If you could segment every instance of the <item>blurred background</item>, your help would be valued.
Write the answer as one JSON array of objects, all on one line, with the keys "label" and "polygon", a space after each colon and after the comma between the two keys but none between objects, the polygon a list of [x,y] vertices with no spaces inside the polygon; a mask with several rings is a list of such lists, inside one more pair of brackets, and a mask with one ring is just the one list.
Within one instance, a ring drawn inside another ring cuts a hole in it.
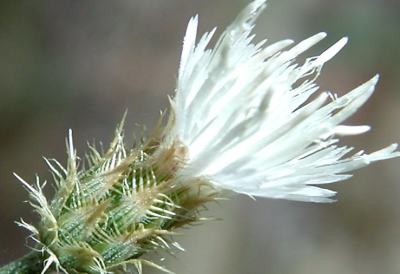
[{"label": "blurred background", "polygon": [[[30,206],[22,202],[28,199],[28,194],[12,175],[13,171],[32,184],[36,174],[43,180],[53,181],[41,156],[54,158],[65,164],[65,138],[68,129],[73,129],[75,144],[79,156],[84,156],[87,141],[108,143],[112,139],[114,130],[127,108],[126,136],[129,143],[132,132],[140,130],[139,125],[146,125],[150,130],[157,120],[159,111],[168,108],[167,94],[173,94],[178,69],[182,40],[189,18],[198,13],[200,17],[200,34],[218,25],[218,35],[249,1],[245,0],[119,0],[75,1],[14,0],[0,1],[0,265],[15,259],[30,251],[25,245],[28,233],[14,223],[21,217],[29,223],[36,223],[37,219]],[[377,163],[355,173],[354,179],[329,186],[338,192],[338,202],[333,204],[311,204],[258,198],[256,202],[245,196],[239,196],[229,201],[211,205],[204,215],[218,217],[224,220],[204,224],[185,231],[187,235],[176,238],[187,251],[177,254],[177,259],[165,253],[154,257],[156,261],[164,257],[163,265],[177,273],[205,274],[274,273],[330,273],[400,274],[400,159]],[[317,55],[343,36],[350,36],[350,42],[341,53],[325,66],[318,83],[322,89],[342,94],[354,88],[379,73],[381,77],[375,94],[359,112],[346,123],[351,124],[370,124],[373,130],[361,136],[343,139],[343,143],[371,152],[400,141],[400,15],[400,0],[271,0],[267,9],[258,20],[256,42],[268,36],[270,43],[287,38],[299,41],[320,31],[326,31],[330,36],[308,52],[307,56]],[[144,273],[162,273],[147,267]],[[52,187],[47,187],[51,196]]]}]

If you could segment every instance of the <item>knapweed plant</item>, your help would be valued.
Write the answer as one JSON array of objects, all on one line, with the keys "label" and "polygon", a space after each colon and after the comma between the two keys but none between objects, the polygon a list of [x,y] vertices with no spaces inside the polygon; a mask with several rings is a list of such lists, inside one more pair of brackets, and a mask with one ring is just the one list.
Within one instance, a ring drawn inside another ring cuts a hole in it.
[{"label": "knapweed plant", "polygon": [[351,178],[349,171],[363,167],[373,162],[400,156],[395,144],[370,154],[362,152],[351,154],[352,148],[338,145],[338,136],[360,134],[369,130],[369,126],[346,126],[341,123],[357,111],[371,95],[378,80],[378,75],[341,97],[327,92],[311,97],[319,90],[315,82],[324,64],[335,56],[346,45],[347,39],[343,38],[318,56],[307,58],[303,64],[296,64],[296,57],[323,39],[327,34],[319,33],[292,46],[293,40],[285,40],[266,46],[266,40],[252,44],[254,22],[266,5],[265,0],[256,0],[247,6],[221,36],[213,49],[206,48],[216,29],[205,34],[196,43],[197,16],[190,20],[185,35],[175,94],[170,99],[170,108],[165,126],[161,120],[150,135],[133,149],[128,149],[123,142],[123,121],[117,128],[114,139],[106,153],[101,153],[94,147],[89,147],[90,152],[84,160],[79,159],[74,148],[71,130],[67,139],[68,163],[66,167],[54,160],[46,160],[53,175],[56,192],[52,200],[43,195],[44,184],[38,179],[32,186],[16,175],[29,192],[31,204],[41,217],[37,227],[22,221],[18,224],[29,230],[36,244],[32,253],[18,261],[2,268],[0,273],[43,273],[54,270],[66,273],[80,273],[101,274],[134,271],[141,272],[143,263],[168,271],[152,262],[142,259],[142,255],[155,251],[172,252],[180,247],[173,239],[181,227],[203,221],[200,213],[206,203],[230,197],[236,194],[311,202],[331,202],[335,192],[319,186]]}]

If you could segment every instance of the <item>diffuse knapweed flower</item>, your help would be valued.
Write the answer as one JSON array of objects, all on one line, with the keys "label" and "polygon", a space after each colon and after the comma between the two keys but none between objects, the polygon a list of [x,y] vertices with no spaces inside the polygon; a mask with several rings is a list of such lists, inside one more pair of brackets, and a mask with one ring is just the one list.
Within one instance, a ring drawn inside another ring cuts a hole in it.
[{"label": "diffuse knapweed flower", "polygon": [[56,194],[49,202],[42,193],[43,186],[38,180],[34,188],[21,179],[29,191],[41,219],[38,229],[22,221],[21,225],[29,229],[38,243],[37,248],[45,254],[45,269],[53,265],[67,273],[111,273],[134,265],[140,272],[142,262],[156,266],[140,257],[150,251],[163,249],[173,253],[173,247],[180,248],[171,238],[177,228],[201,220],[198,213],[205,203],[240,193],[255,196],[317,202],[328,202],[335,192],[315,186],[345,180],[351,176],[347,172],[364,166],[372,162],[399,156],[395,144],[371,154],[357,153],[349,157],[345,156],[353,149],[337,146],[337,135],[359,134],[369,130],[369,126],[344,126],[340,124],[357,110],[371,95],[378,80],[377,76],[342,97],[325,92],[315,99],[309,99],[318,89],[315,83],[323,65],[338,53],[347,42],[345,37],[318,56],[309,58],[302,65],[296,64],[295,58],[325,37],[325,33],[319,33],[286,50],[294,41],[286,40],[264,47],[265,41],[255,44],[251,44],[254,22],[265,6],[265,0],[257,0],[248,5],[222,35],[213,50],[206,48],[215,31],[205,34],[196,46],[197,17],[191,19],[185,36],[175,96],[171,100],[171,111],[166,127],[157,126],[155,131],[144,141],[133,149],[125,148],[121,124],[109,149],[104,155],[91,146],[86,169],[78,169],[79,160],[74,151],[71,132],[68,138],[68,165],[64,169],[56,160],[47,161],[55,178]]}]

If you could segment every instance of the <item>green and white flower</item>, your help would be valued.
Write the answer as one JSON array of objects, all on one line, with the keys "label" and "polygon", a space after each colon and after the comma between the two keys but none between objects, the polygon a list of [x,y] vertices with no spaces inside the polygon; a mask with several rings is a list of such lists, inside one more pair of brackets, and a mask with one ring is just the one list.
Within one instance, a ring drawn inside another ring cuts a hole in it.
[{"label": "green and white flower", "polygon": [[247,195],[312,202],[330,202],[335,192],[319,186],[351,178],[348,172],[376,161],[400,156],[395,144],[371,154],[359,152],[347,157],[352,148],[338,146],[337,136],[359,134],[369,130],[369,126],[344,126],[343,121],[357,111],[373,93],[378,77],[373,78],[340,98],[334,94],[323,92],[315,98],[318,88],[315,82],[321,72],[322,66],[339,52],[348,41],[345,37],[318,56],[308,58],[303,64],[296,64],[296,57],[323,39],[327,34],[319,33],[292,46],[293,40],[285,40],[265,47],[266,40],[252,45],[254,22],[265,7],[265,0],[256,0],[247,6],[221,36],[214,49],[206,49],[216,29],[202,36],[196,45],[198,17],[191,18],[185,36],[175,96],[170,99],[171,107],[168,121],[165,127],[158,125],[152,134],[131,150],[124,145],[122,123],[116,130],[115,138],[107,152],[103,154],[91,147],[83,168],[78,168],[81,162],[74,149],[71,131],[67,139],[68,165],[64,168],[56,160],[46,160],[54,176],[56,192],[51,201],[45,197],[42,190],[44,186],[38,178],[34,187],[17,177],[29,191],[33,206],[42,218],[37,228],[21,220],[20,225],[32,231],[32,237],[37,243],[36,249],[43,254],[44,270],[55,268],[66,273],[80,273],[103,274],[136,269],[140,272],[143,263],[168,271],[142,257],[149,252],[163,250],[172,253],[181,247],[171,238],[179,227],[205,220],[198,216],[204,204],[240,193]]}]

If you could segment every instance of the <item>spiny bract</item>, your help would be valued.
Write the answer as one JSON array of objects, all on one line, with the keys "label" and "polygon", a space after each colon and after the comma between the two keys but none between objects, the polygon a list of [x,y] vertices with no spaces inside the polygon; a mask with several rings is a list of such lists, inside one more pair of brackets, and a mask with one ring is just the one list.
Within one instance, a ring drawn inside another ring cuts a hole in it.
[{"label": "spiny bract", "polygon": [[136,149],[128,150],[123,143],[122,126],[120,126],[108,151],[103,156],[94,147],[90,147],[91,152],[87,157],[88,169],[78,170],[78,160],[73,147],[71,131],[68,140],[68,165],[65,170],[56,160],[46,160],[54,176],[56,188],[56,192],[51,202],[48,202],[42,191],[45,184],[41,185],[37,179],[35,188],[18,177],[28,190],[33,201],[32,205],[42,217],[38,229],[22,221],[20,224],[31,231],[39,249],[48,254],[46,269],[52,264],[67,273],[108,273],[122,269],[132,264],[140,271],[142,262],[156,267],[169,273],[169,271],[149,261],[138,258],[149,251],[162,249],[171,252],[182,247],[168,237],[175,234],[174,230],[187,224],[202,220],[197,216],[202,204],[217,199],[217,191],[209,184],[198,179],[183,183],[175,177],[176,170],[180,169],[183,161],[180,157],[179,146],[162,150],[157,149],[161,134],[160,130],[156,130],[147,140]]}]

